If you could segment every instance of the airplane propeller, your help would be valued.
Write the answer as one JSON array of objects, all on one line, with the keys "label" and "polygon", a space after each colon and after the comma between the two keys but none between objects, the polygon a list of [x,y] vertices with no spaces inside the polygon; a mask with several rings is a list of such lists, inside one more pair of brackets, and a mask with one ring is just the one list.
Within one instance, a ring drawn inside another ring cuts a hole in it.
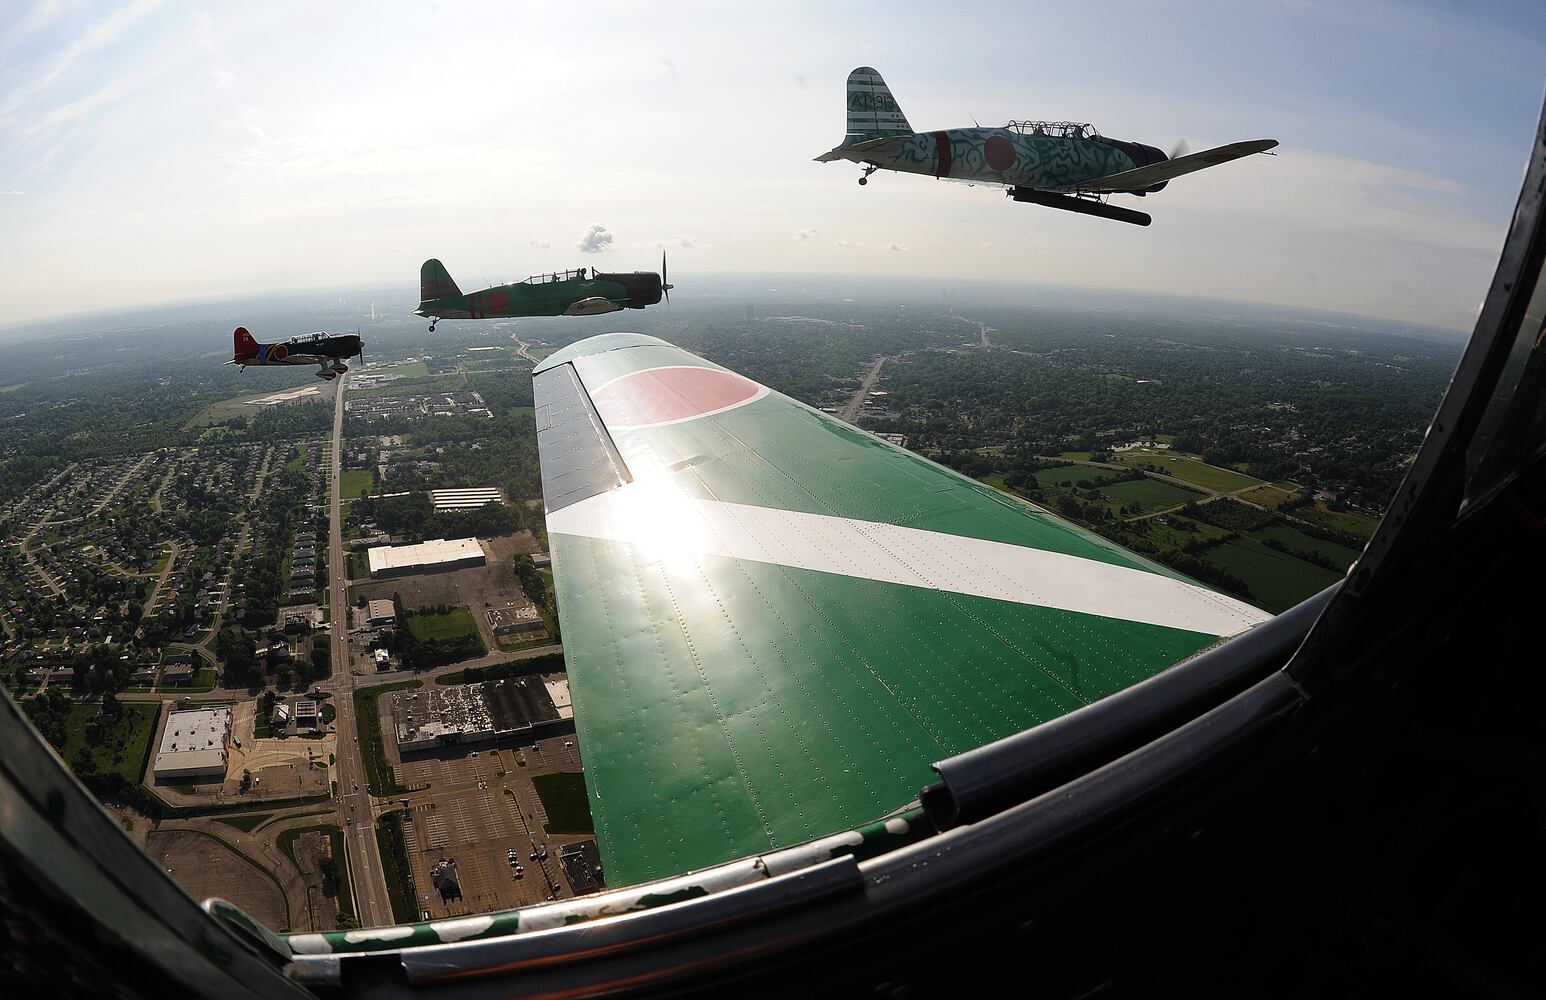
[{"label": "airplane propeller", "polygon": [[1173,160],[1190,153],[1191,151],[1188,141],[1183,137],[1176,142],[1168,154],[1168,158]]},{"label": "airplane propeller", "polygon": [[669,292],[674,286],[668,282],[668,278],[666,264],[666,252],[664,249],[662,253],[661,289],[668,306],[670,301]]}]

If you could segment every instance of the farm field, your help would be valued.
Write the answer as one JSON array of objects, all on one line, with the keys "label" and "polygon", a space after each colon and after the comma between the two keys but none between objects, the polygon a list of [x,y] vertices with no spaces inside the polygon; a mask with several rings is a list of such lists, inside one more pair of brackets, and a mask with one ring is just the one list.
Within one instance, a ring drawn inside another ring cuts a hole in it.
[{"label": "farm field", "polygon": [[1247,487],[1260,481],[1237,472],[1208,465],[1198,460],[1179,456],[1150,453],[1134,452],[1115,456],[1118,463],[1135,465],[1142,464],[1153,465],[1172,477],[1218,491],[1230,491]]},{"label": "farm field", "polygon": [[1262,486],[1239,494],[1239,498],[1248,502],[1275,509],[1292,498],[1292,494],[1275,486]]},{"label": "farm field", "polygon": [[1101,486],[1101,492],[1123,504],[1135,504],[1143,511],[1160,509],[1181,505],[1200,498],[1200,493],[1175,485],[1150,479],[1143,479]]},{"label": "farm field", "polygon": [[1072,465],[1056,467],[1037,471],[1034,475],[1039,485],[1044,489],[1068,485],[1081,480],[1090,480],[1097,483],[1106,482],[1116,479],[1119,474],[1111,470],[1104,470],[1097,467]]},{"label": "farm field", "polygon": [[1344,568],[1352,564],[1360,554],[1357,550],[1332,542],[1313,537],[1287,524],[1274,524],[1249,533],[1251,537],[1261,540],[1275,539],[1295,553],[1304,552],[1320,554],[1340,567]]},{"label": "farm field", "polygon": [[1288,554],[1271,549],[1251,538],[1238,538],[1209,549],[1204,556],[1207,561],[1248,582],[1252,592],[1247,601],[1265,610],[1276,614],[1311,596],[1340,579],[1343,574],[1316,566]]},{"label": "farm field", "polygon": [[1313,506],[1293,510],[1293,516],[1329,528],[1350,533],[1366,540],[1372,536],[1378,524],[1374,518],[1349,511],[1336,512],[1326,509],[1323,504],[1318,503]]}]

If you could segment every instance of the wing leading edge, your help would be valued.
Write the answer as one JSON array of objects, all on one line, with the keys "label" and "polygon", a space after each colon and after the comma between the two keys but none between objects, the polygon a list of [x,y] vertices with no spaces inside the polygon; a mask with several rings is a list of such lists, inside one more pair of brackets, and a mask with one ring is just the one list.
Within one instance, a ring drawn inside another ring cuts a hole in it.
[{"label": "wing leading edge", "polygon": [[1246,156],[1267,151],[1277,146],[1279,141],[1272,139],[1260,139],[1233,143],[1144,166],[1118,173],[1065,185],[1049,187],[1040,189],[1052,192],[1116,193],[1141,191],[1170,179]]},{"label": "wing leading edge", "polygon": [[[539,444],[564,645],[597,836],[611,883],[622,884],[674,874],[861,825],[903,807],[933,778],[930,763],[1050,720],[1158,672],[1173,662],[1268,617],[1040,510],[983,486],[650,336],[614,334],[583,341],[546,359],[536,373]],[[562,412],[573,432],[555,435],[551,414]]]}]

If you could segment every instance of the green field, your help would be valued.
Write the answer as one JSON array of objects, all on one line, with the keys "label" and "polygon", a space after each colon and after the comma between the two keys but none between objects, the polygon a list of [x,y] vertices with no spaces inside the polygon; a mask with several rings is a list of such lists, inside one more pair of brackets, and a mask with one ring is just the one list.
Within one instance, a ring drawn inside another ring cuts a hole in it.
[{"label": "green field", "polygon": [[1124,464],[1140,464],[1153,465],[1174,478],[1219,491],[1230,491],[1256,484],[1258,480],[1240,473],[1206,464],[1198,460],[1179,456],[1136,452],[1117,456],[1116,460]]},{"label": "green field", "polygon": [[1206,551],[1205,559],[1245,581],[1251,591],[1248,602],[1274,614],[1285,610],[1341,579],[1343,574],[1316,566],[1282,552],[1276,551],[1251,538],[1238,538]]},{"label": "green field", "polygon": [[375,831],[394,919],[399,924],[410,923],[418,919],[419,913],[416,906],[416,896],[402,822],[405,811],[384,813],[378,821]]},{"label": "green field", "polygon": [[1147,511],[1179,506],[1199,498],[1202,494],[1176,485],[1146,478],[1147,479],[1116,483],[1100,487],[1102,493],[1124,504],[1136,504],[1142,511]]},{"label": "green field", "polygon": [[76,756],[86,747],[94,763],[96,772],[106,775],[119,775],[130,785],[138,784],[141,779],[159,711],[159,704],[119,702],[124,714],[94,742],[88,739],[87,726],[101,711],[98,703],[75,703],[70,706],[64,746],[59,749],[59,754],[73,769]]},{"label": "green field", "polygon": [[1321,555],[1342,568],[1349,566],[1359,557],[1360,552],[1346,546],[1313,537],[1287,524],[1274,524],[1249,533],[1251,537],[1263,540],[1271,538],[1280,542],[1294,553],[1313,553]]},{"label": "green field", "polygon": [[309,449],[307,444],[303,442],[298,447],[298,454],[287,461],[285,468],[287,472],[294,472],[299,473],[304,471],[307,463]]},{"label": "green field", "polygon": [[424,378],[429,375],[428,366],[422,361],[407,363],[399,363],[394,365],[386,366],[383,371],[401,376],[406,379]]},{"label": "green field", "polygon": [[397,782],[385,754],[378,712],[378,700],[381,695],[394,691],[418,688],[422,686],[422,681],[411,680],[356,689],[353,694],[358,739],[367,775],[368,789],[374,795],[398,794],[405,790]]},{"label": "green field", "polygon": [[407,623],[408,629],[413,636],[421,641],[455,638],[478,635],[478,629],[468,608],[456,608],[445,614],[410,613]]},{"label": "green field", "polygon": [[374,471],[363,469],[347,469],[342,471],[342,488],[341,497],[346,500],[353,500],[358,498],[362,492],[369,493],[374,489]]},{"label": "green field", "polygon": [[583,775],[578,773],[558,773],[533,776],[532,781],[548,817],[546,828],[550,834],[594,834],[593,821],[589,807]]},{"label": "green field", "polygon": [[1106,482],[1116,478],[1119,473],[1091,466],[1060,466],[1037,471],[1034,476],[1039,486],[1044,489],[1067,485],[1086,479],[1096,483]]},{"label": "green field", "polygon": [[1277,487],[1265,485],[1239,494],[1239,498],[1247,502],[1275,509],[1292,498],[1292,494]]},{"label": "green field", "polygon": [[1337,512],[1328,510],[1321,504],[1317,503],[1313,506],[1298,509],[1291,512],[1292,516],[1335,530],[1349,533],[1365,540],[1371,538],[1379,522],[1370,516],[1347,511]]}]

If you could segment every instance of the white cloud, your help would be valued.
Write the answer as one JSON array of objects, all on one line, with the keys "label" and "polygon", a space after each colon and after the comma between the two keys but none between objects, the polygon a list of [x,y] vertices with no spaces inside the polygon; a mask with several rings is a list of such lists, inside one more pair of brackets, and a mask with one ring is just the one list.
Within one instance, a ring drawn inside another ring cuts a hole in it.
[{"label": "white cloud", "polygon": [[597,254],[604,252],[613,243],[613,235],[604,226],[593,225],[581,238],[577,245],[579,250],[584,253]]},{"label": "white cloud", "polygon": [[797,230],[794,235],[798,239],[803,241],[811,239],[819,233],[819,229],[815,227],[811,227],[805,229]]},{"label": "white cloud", "polygon": [[895,242],[891,242],[886,245],[886,249],[895,252],[907,252],[911,249],[907,244]]},{"label": "white cloud", "polygon": [[528,241],[532,247],[540,249],[550,249],[552,245],[552,241],[548,239],[532,239]]}]

